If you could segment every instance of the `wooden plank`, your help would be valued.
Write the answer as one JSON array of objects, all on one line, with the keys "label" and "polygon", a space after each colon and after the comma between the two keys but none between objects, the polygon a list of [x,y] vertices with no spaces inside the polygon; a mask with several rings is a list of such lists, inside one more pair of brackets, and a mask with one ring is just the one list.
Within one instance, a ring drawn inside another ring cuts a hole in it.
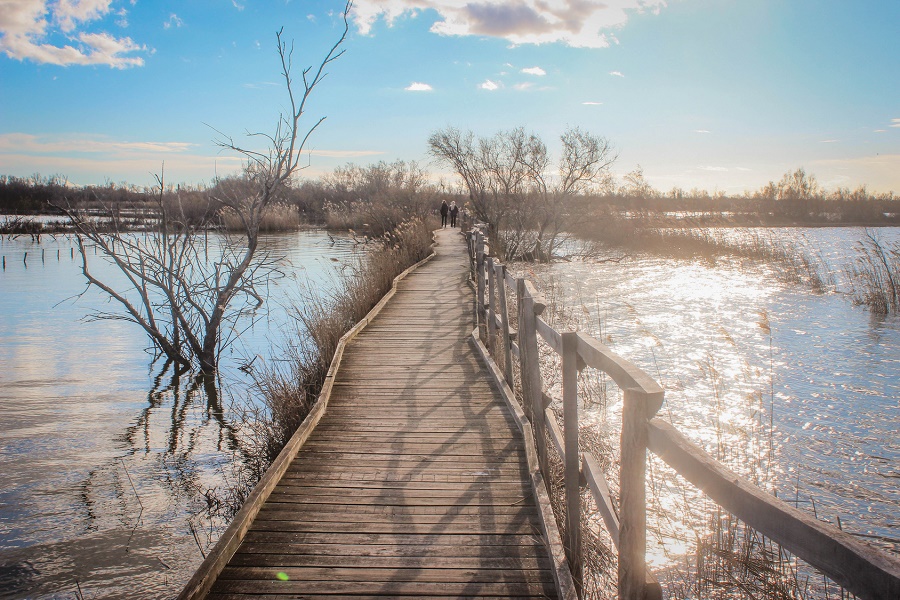
[{"label": "wooden plank", "polygon": [[433,583],[405,582],[388,582],[280,581],[274,578],[269,581],[244,581],[218,580],[214,593],[262,594],[273,593],[292,595],[299,594],[330,594],[339,593],[365,596],[402,595],[422,598],[428,596],[458,597],[467,594],[512,598],[517,597],[535,597],[542,598],[554,593],[552,583],[542,582],[503,581],[479,583],[442,583],[437,587]]},{"label": "wooden plank", "polygon": [[444,569],[514,569],[534,571],[547,571],[551,565],[545,556],[498,557],[488,556],[453,557],[433,556],[424,557],[406,556],[361,556],[353,554],[341,555],[301,554],[246,553],[238,551],[230,564],[237,567],[245,566],[266,567],[336,567],[395,568],[413,568],[422,567]]},{"label": "wooden plank", "polygon": [[489,583],[511,579],[527,582],[542,582],[550,575],[547,571],[518,569],[517,571],[479,568],[456,569],[446,568],[426,568],[410,566],[390,568],[296,567],[290,566],[277,571],[263,567],[230,567],[224,570],[220,578],[224,580],[263,581],[271,581],[277,579],[276,574],[281,573],[289,581],[336,581],[359,582],[420,582],[443,583]]}]

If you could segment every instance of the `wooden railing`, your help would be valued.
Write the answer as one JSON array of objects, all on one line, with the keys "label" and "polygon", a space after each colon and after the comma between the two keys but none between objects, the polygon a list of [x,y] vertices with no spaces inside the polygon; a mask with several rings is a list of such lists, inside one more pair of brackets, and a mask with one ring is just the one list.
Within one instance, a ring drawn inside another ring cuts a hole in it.
[{"label": "wooden railing", "polygon": [[[570,570],[580,593],[583,566],[581,532],[581,485],[588,486],[619,556],[618,575],[619,598],[629,600],[662,598],[661,588],[646,567],[646,510],[645,483],[648,449],[723,508],[813,566],[848,591],[861,598],[900,600],[900,557],[869,546],[828,523],[821,522],[747,482],[689,440],[668,423],[654,416],[663,404],[664,391],[654,379],[592,337],[580,332],[558,332],[541,317],[547,305],[530,281],[511,277],[505,265],[490,256],[484,233],[477,229],[467,233],[471,272],[475,287],[479,332],[494,356],[503,355],[502,376],[512,390],[517,359],[524,411],[531,422],[542,476],[549,481],[548,442],[552,444],[565,467],[565,547]],[[588,367],[606,373],[623,392],[623,406],[619,471],[620,494],[617,508],[596,457],[579,451],[577,372]],[[561,430],[543,387],[539,362],[538,336],[561,358],[563,423]],[[517,331],[510,326],[507,288],[516,290]],[[503,344],[502,354],[493,346]]]}]

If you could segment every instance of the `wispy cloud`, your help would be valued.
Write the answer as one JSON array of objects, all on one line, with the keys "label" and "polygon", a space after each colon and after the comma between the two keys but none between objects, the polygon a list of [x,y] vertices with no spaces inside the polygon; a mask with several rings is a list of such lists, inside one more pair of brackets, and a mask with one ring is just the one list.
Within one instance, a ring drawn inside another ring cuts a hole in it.
[{"label": "wispy cloud", "polygon": [[602,102],[590,101],[586,101],[581,103],[582,105],[589,106],[599,106],[604,104]]},{"label": "wispy cloud", "polygon": [[[105,65],[120,69],[143,65],[143,58],[132,54],[148,51],[146,47],[126,37],[119,38],[101,30],[89,31],[89,26],[108,17],[121,21],[125,18],[121,11],[115,12],[111,11],[112,0],[61,0],[49,3],[45,0],[0,0],[0,52],[5,53],[9,58],[62,66],[77,65]],[[59,46],[47,42],[50,37],[61,33],[68,41],[67,45]]]},{"label": "wispy cloud", "polygon": [[421,92],[433,91],[433,87],[427,83],[417,82],[413,82],[405,88],[406,91]]},{"label": "wispy cloud", "polygon": [[494,91],[500,88],[501,86],[500,84],[489,79],[478,85],[478,88],[490,91]]},{"label": "wispy cloud", "polygon": [[197,144],[182,142],[120,141],[90,134],[84,134],[61,136],[41,136],[23,133],[0,133],[0,153],[12,152],[30,154],[69,154],[130,153],[181,153],[189,150]]},{"label": "wispy cloud", "polygon": [[625,75],[619,71],[611,71],[610,70],[609,75],[619,77],[625,78]]},{"label": "wispy cloud", "polygon": [[258,82],[256,83],[246,83],[241,86],[247,89],[266,89],[272,87],[278,87],[282,84],[273,82]]},{"label": "wispy cloud", "polygon": [[877,129],[872,131],[875,133],[885,133],[888,131],[885,129]]},{"label": "wispy cloud", "polygon": [[360,32],[369,35],[375,22],[382,18],[389,26],[399,17],[420,15],[431,9],[439,16],[431,27],[431,32],[442,35],[465,36],[472,35],[502,38],[514,44],[562,43],[570,46],[596,48],[607,47],[615,39],[610,32],[625,25],[630,15],[636,12],[659,12],[666,4],[666,0],[551,0],[502,0],[486,1],[450,0],[357,0],[354,4],[353,18]]},{"label": "wispy cloud", "polygon": [[183,26],[183,20],[178,17],[175,13],[171,13],[168,20],[163,24],[164,29],[169,29],[173,27],[179,28]]},{"label": "wispy cloud", "polygon": [[888,127],[896,128],[900,128],[900,118],[893,118],[892,120],[891,118],[891,123]]},{"label": "wispy cloud", "polygon": [[520,69],[522,73],[527,74],[538,76],[546,76],[546,71],[540,67],[537,66],[533,67]]},{"label": "wispy cloud", "polygon": [[518,83],[513,86],[515,90],[521,91],[525,91],[533,88],[534,84],[531,82],[521,82],[523,83]]},{"label": "wispy cloud", "polygon": [[715,172],[728,172],[730,168],[718,166],[699,166],[698,169],[702,171]]},{"label": "wispy cloud", "polygon": [[826,140],[821,140],[820,143],[835,143],[839,141],[836,139],[828,139]]},{"label": "wispy cloud", "polygon": [[240,12],[244,10],[245,6],[246,5],[240,4],[235,0],[232,0],[232,3],[235,8]]},{"label": "wispy cloud", "polygon": [[709,134],[710,132],[709,130],[701,129],[697,129],[693,130],[694,133],[703,134]]}]

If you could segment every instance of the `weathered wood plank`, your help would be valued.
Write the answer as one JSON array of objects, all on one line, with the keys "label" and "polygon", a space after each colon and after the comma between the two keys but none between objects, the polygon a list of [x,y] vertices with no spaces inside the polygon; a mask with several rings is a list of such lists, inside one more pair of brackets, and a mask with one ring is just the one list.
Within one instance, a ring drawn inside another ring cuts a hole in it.
[{"label": "weathered wood plank", "polygon": [[235,567],[334,567],[347,568],[351,567],[374,568],[413,568],[422,567],[440,569],[508,569],[534,571],[544,571],[550,569],[550,561],[545,557],[508,557],[500,558],[479,556],[457,557],[430,556],[426,557],[402,556],[373,556],[341,555],[298,554],[247,553],[237,552],[230,564]]}]

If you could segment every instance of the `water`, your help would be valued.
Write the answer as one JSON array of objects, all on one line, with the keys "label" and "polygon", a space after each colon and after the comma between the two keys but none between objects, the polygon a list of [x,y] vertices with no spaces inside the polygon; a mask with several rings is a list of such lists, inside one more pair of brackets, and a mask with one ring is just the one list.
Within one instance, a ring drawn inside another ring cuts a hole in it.
[{"label": "water", "polygon": [[[217,505],[238,482],[240,463],[247,460],[247,432],[235,421],[238,410],[253,400],[245,378],[235,367],[253,361],[273,360],[273,352],[293,327],[285,306],[297,295],[298,281],[308,281],[306,288],[326,293],[334,283],[334,266],[349,261],[359,251],[350,243],[333,244],[323,232],[309,231],[268,237],[262,245],[276,255],[285,277],[271,286],[268,310],[223,356],[221,395],[209,394],[189,376],[175,377],[145,351],[149,341],[135,325],[121,321],[85,321],[85,315],[112,308],[95,289],[86,290],[77,251],[69,238],[43,236],[39,244],[26,237],[0,240],[0,255],[6,257],[6,269],[0,272],[0,473],[0,598],[74,598],[79,591],[86,598],[170,598],[177,594],[221,532],[227,512]],[[101,261],[94,260],[95,270],[103,272]]]},{"label": "water", "polygon": [[[578,262],[518,267],[519,272],[537,279],[550,299],[567,308],[567,323],[589,332],[660,381],[666,389],[666,402],[659,414],[691,439],[743,475],[832,524],[839,518],[844,529],[892,552],[900,550],[900,317],[877,318],[853,303],[843,290],[822,295],[778,279],[777,266],[755,264],[737,259],[676,260],[636,254],[619,263]],[[649,488],[655,504],[650,518],[660,532],[649,542],[649,562],[659,571],[684,563],[704,528],[711,505],[655,461],[656,482]],[[852,260],[863,230],[854,228],[778,229],[771,234],[820,253],[836,270]],[[621,414],[621,397],[613,392],[605,408],[596,403],[583,409],[582,417],[616,446]],[[879,230],[884,241],[900,241],[900,229]],[[725,235],[738,238],[748,232],[735,229]]]}]

